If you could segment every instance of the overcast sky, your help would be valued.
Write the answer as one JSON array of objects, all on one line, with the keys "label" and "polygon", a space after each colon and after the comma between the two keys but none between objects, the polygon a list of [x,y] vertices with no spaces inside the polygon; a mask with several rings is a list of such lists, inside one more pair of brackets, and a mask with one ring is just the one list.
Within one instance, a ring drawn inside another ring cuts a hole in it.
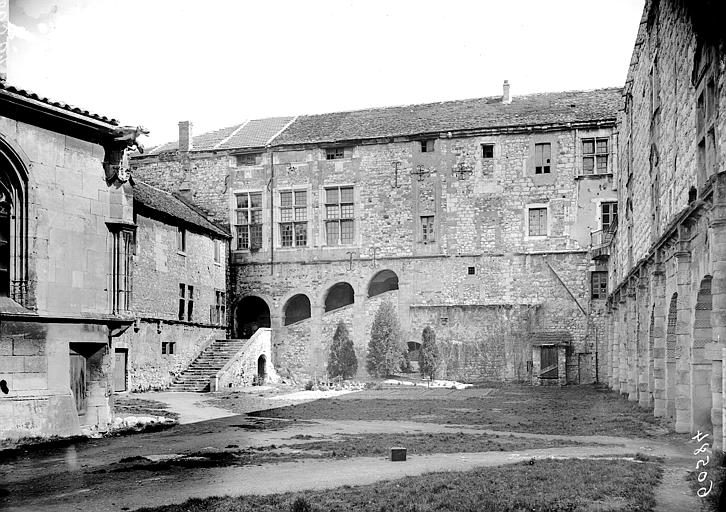
[{"label": "overcast sky", "polygon": [[550,0],[447,1],[342,0],[298,1],[144,0],[11,0],[8,83],[121,120],[123,124],[144,126],[151,130],[147,147],[177,138],[177,121],[192,120],[197,134],[250,119],[500,95],[504,78],[511,82],[513,94],[623,86],[643,6],[645,0]]}]

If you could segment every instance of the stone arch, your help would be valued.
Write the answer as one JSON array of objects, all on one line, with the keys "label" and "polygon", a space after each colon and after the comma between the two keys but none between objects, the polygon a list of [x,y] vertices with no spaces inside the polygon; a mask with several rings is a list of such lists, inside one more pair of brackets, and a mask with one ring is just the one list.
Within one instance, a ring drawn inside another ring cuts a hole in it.
[{"label": "stone arch", "polygon": [[267,328],[271,327],[271,322],[270,307],[262,297],[251,295],[240,298],[235,307],[234,316],[235,337],[245,339],[249,338],[256,332],[258,328]]},{"label": "stone arch", "polygon": [[710,432],[712,428],[711,415],[712,395],[711,388],[711,378],[712,362],[705,358],[705,346],[714,340],[711,315],[712,311],[712,295],[711,290],[712,276],[706,275],[701,281],[695,304],[693,331],[691,351],[692,355],[691,366],[691,398],[693,430],[698,430]]},{"label": "stone arch", "polygon": [[28,174],[29,162],[24,154],[13,142],[0,136],[0,296],[10,297],[21,303],[25,302],[27,289],[27,244],[26,240],[28,211]]},{"label": "stone arch", "polygon": [[390,291],[399,289],[399,279],[396,273],[392,270],[386,269],[375,274],[371,279],[368,286],[368,297],[372,297]]},{"label": "stone arch", "polygon": [[668,310],[666,332],[666,347],[665,368],[666,384],[665,388],[666,394],[666,418],[675,419],[676,372],[676,355],[678,311],[678,294],[674,293],[671,298]]},{"label": "stone arch", "polygon": [[338,282],[328,289],[324,299],[324,311],[329,312],[354,303],[355,301],[355,296],[353,287],[348,282]]},{"label": "stone arch", "polygon": [[267,375],[266,364],[267,359],[265,355],[263,354],[258,357],[257,363],[256,384],[259,385],[264,385]]},{"label": "stone arch", "polygon": [[283,308],[283,325],[289,325],[311,317],[311,303],[309,298],[304,294],[296,294],[287,300]]}]

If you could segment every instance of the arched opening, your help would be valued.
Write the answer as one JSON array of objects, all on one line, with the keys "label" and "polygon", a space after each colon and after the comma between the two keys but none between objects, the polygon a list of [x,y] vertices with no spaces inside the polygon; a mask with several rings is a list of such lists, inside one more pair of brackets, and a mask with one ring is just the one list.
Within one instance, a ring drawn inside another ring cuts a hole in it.
[{"label": "arched opening", "polygon": [[264,354],[259,356],[257,363],[257,367],[256,384],[258,385],[262,385],[265,383],[266,375],[266,358]]},{"label": "arched opening", "polygon": [[259,297],[253,296],[247,296],[240,300],[236,307],[235,313],[236,335],[237,338],[248,339],[260,328],[268,328],[271,326],[270,319],[270,312],[266,302]]},{"label": "arched opening", "polygon": [[392,270],[384,270],[377,273],[371,280],[368,289],[368,297],[372,297],[390,291],[399,289],[398,277]]},{"label": "arched opening", "polygon": [[297,294],[288,300],[284,307],[284,325],[289,325],[294,323],[311,317],[311,306],[309,298],[303,294]]},{"label": "arched opening", "polygon": [[714,337],[711,321],[712,303],[711,282],[713,277],[705,276],[701,282],[695,306],[694,317],[694,329],[692,338],[691,383],[691,396],[693,429],[708,432],[712,430],[711,414],[712,402],[711,382],[712,362],[705,357],[705,349],[707,344],[712,342]]},{"label": "arched opening", "polygon": [[678,294],[674,293],[671,299],[668,312],[666,336],[666,362],[665,366],[666,386],[666,417],[670,419],[675,419],[676,372],[676,336],[677,316]]},{"label": "arched opening", "polygon": [[421,348],[422,344],[418,342],[408,342],[408,354],[411,365],[411,372],[420,372],[420,364]]},{"label": "arched opening", "polygon": [[340,282],[332,286],[328,291],[325,301],[325,313],[354,303],[354,291],[351,285],[345,282]]},{"label": "arched opening", "polygon": [[22,304],[26,296],[27,274],[26,267],[27,263],[25,238],[27,217],[27,171],[21,159],[13,149],[0,140],[0,297],[9,297]]}]

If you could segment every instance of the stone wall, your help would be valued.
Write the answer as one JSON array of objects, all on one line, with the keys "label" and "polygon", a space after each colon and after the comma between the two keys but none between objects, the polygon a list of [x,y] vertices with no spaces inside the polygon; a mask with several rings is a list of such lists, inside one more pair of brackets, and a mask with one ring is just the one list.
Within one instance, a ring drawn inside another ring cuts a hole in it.
[{"label": "stone wall", "polygon": [[[279,382],[280,379],[271,361],[272,353],[271,330],[266,328],[260,328],[245,345],[242,350],[217,373],[212,390],[222,390],[231,388],[265,384]],[[259,366],[260,358],[264,358],[264,381],[259,374]]]}]

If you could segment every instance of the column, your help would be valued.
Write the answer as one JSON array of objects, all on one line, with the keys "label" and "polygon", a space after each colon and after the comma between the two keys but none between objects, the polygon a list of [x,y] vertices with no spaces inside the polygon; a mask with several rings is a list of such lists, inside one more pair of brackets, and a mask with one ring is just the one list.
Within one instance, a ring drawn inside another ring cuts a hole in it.
[{"label": "column", "polygon": [[654,338],[654,347],[652,356],[653,364],[653,385],[654,409],[654,416],[659,417],[666,416],[666,392],[665,369],[666,365],[665,352],[665,316],[667,307],[665,299],[665,277],[662,263],[656,263],[651,270],[651,297],[653,298],[654,312],[653,330],[652,335]]}]

